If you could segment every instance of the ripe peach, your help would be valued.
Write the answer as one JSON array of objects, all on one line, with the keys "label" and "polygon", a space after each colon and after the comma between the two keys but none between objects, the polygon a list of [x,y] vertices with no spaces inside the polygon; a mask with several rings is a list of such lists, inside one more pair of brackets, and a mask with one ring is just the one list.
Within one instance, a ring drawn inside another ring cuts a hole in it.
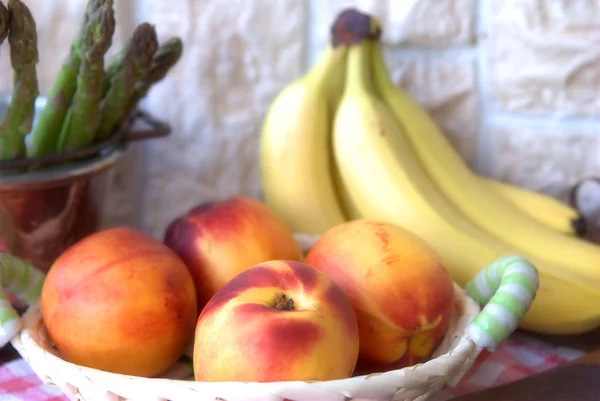
[{"label": "ripe peach", "polygon": [[197,314],[195,289],[191,275],[182,260],[162,243],[139,231],[126,228],[116,228],[95,233],[81,240],[65,251],[54,263],[48,273],[43,288],[41,299],[42,315],[50,336],[65,359],[76,364],[116,373],[150,377],[160,374],[170,367],[182,354],[186,346],[193,338]]},{"label": "ripe peach", "polygon": [[249,267],[265,261],[280,259],[302,261],[301,250],[288,227],[264,204],[248,197],[238,196],[226,200],[209,202],[198,206],[172,222],[167,229],[163,242],[177,253],[184,261],[190,270],[195,282],[198,299],[198,312],[215,293],[234,277]]},{"label": "ripe peach", "polygon": [[333,279],[348,295],[356,312],[360,336],[359,367],[381,367],[398,368],[420,362],[427,358],[441,341],[448,328],[454,307],[454,294],[453,281],[434,250],[420,238],[397,226],[370,220],[355,220],[331,228],[321,237],[307,255],[305,263],[317,268]]},{"label": "ripe peach", "polygon": [[197,325],[193,355],[195,379],[202,381],[250,381],[257,382],[299,380],[330,380],[350,377],[357,361],[359,341],[356,317],[348,298],[334,282],[321,272],[302,263],[293,261],[268,261],[252,267],[238,275],[212,297],[200,315]]}]

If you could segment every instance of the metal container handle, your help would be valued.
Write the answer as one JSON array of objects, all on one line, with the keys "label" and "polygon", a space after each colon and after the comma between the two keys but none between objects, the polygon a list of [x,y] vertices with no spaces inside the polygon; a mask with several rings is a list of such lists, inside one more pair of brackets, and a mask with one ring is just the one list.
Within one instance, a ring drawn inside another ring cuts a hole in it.
[{"label": "metal container handle", "polygon": [[156,119],[146,112],[140,110],[136,110],[131,118],[134,120],[143,121],[150,128],[136,130],[130,129],[125,132],[123,139],[124,142],[131,142],[146,139],[165,137],[171,133],[171,129],[170,125]]}]

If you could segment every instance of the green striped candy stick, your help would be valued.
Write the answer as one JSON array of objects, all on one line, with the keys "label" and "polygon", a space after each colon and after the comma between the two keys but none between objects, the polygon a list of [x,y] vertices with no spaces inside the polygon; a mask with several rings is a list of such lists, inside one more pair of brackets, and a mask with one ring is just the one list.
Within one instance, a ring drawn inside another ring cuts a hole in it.
[{"label": "green striped candy stick", "polygon": [[29,304],[37,302],[40,297],[45,276],[42,272],[23,260],[15,256],[7,254],[0,254],[0,347],[6,345],[18,332],[22,326],[22,320],[12,306],[5,293],[2,288],[10,291],[22,300]]},{"label": "green striped candy stick", "polygon": [[484,269],[472,280],[466,286],[467,294],[481,305],[485,305],[480,313],[471,323],[467,329],[467,332],[478,346],[493,351],[514,331],[534,300],[539,286],[538,271],[532,263],[523,257],[512,255],[500,258]]}]

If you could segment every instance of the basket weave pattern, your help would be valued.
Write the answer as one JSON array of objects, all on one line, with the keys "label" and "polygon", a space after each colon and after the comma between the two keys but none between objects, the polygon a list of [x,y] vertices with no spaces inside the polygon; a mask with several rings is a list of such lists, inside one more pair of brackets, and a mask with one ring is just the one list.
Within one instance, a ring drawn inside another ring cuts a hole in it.
[{"label": "basket weave pattern", "polygon": [[[317,382],[296,381],[263,383],[246,383],[240,382],[214,383],[180,380],[190,375],[189,371],[179,372],[171,370],[164,378],[146,378],[116,374],[76,365],[63,360],[53,346],[42,318],[39,303],[31,306],[23,317],[23,327],[11,342],[44,383],[57,385],[71,400],[92,401],[139,401],[143,400],[164,401],[277,401],[289,400],[298,401],[394,400],[423,401],[446,385],[455,385],[469,369],[483,348],[476,345],[466,332],[466,328],[480,311],[478,304],[466,294],[464,290],[455,284],[455,311],[451,325],[444,339],[429,361],[407,368],[338,380]],[[310,237],[296,236],[305,251],[314,243],[314,239]]]}]

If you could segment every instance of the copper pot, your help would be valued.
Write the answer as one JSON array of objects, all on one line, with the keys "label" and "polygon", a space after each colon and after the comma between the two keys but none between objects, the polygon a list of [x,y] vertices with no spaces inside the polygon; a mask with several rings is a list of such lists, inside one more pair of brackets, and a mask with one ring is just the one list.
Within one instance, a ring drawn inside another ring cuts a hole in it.
[{"label": "copper pot", "polygon": [[0,236],[10,251],[31,263],[38,268],[46,272],[57,257],[68,247],[76,241],[93,232],[98,228],[99,219],[107,192],[107,171],[123,154],[123,149],[116,149],[111,152],[88,160],[53,169],[8,175],[0,174]]},{"label": "copper pot", "polygon": [[[57,155],[46,156],[34,159],[0,160],[0,249],[3,241],[10,252],[26,260],[46,273],[57,257],[73,243],[94,232],[99,228],[99,220],[105,200],[108,195],[108,171],[123,155],[127,143],[136,140],[165,136],[170,133],[170,126],[152,119],[148,114],[137,111],[109,139],[86,148]],[[35,104],[38,113],[45,104],[45,99],[41,96]],[[8,103],[9,98],[0,99],[0,116]],[[145,124],[148,128],[137,128],[138,123]]]}]

